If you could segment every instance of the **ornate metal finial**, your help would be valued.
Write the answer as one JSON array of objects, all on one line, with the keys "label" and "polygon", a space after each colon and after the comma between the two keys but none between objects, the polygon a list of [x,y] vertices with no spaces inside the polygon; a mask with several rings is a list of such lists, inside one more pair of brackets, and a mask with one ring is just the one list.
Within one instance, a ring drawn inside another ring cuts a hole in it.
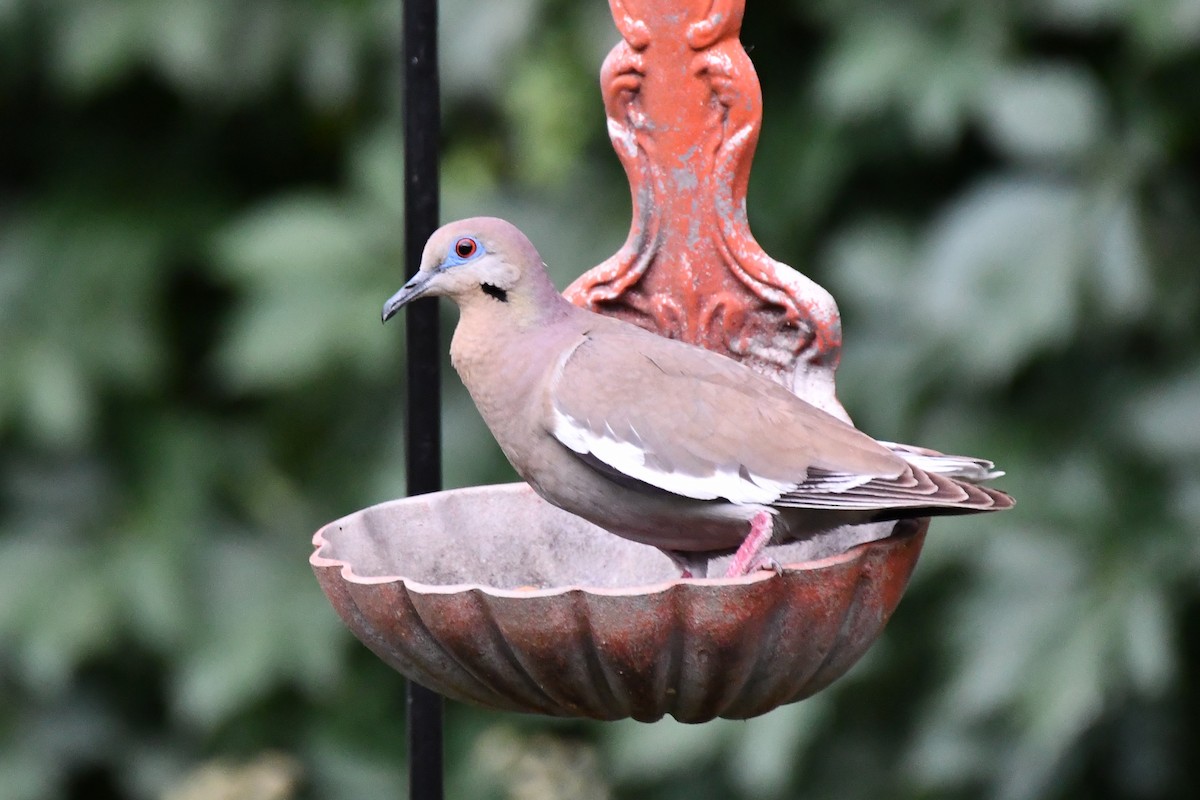
[{"label": "ornate metal finial", "polygon": [[609,0],[621,40],[607,56],[600,74],[610,137],[632,185],[633,217],[629,238],[617,253],[576,280],[565,293],[573,302],[598,312],[615,315],[660,333],[729,354],[777,380],[820,407],[845,416],[834,395],[834,373],[841,349],[840,320],[834,299],[816,283],[767,255],[751,234],[746,211],[746,190],[761,123],[761,91],[752,64],[738,39],[744,8],[741,0]]}]

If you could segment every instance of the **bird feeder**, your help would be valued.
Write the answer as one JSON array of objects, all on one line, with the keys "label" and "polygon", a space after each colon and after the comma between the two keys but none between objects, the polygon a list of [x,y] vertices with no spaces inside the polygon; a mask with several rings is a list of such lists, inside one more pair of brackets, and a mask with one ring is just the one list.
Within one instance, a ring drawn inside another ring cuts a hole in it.
[{"label": "bird feeder", "polygon": [[[659,550],[614,536],[541,500],[523,483],[440,492],[384,503],[333,521],[316,532],[311,565],[335,609],[359,639],[403,675],[450,698],[491,708],[559,716],[653,721],[667,714],[686,722],[752,717],[809,696],[843,675],[876,640],[899,601],[921,550],[928,519],[852,529],[767,550],[783,570],[734,578],[679,578],[679,569]],[[842,344],[837,306],[826,290],[765,253],[749,232],[745,194],[761,121],[761,95],[755,72],[738,39],[745,0],[609,0],[621,39],[602,64],[601,85],[610,137],[630,180],[633,210],[630,234],[619,252],[578,278],[565,293],[576,304],[739,359],[832,414],[848,420],[834,393],[834,373]]]}]

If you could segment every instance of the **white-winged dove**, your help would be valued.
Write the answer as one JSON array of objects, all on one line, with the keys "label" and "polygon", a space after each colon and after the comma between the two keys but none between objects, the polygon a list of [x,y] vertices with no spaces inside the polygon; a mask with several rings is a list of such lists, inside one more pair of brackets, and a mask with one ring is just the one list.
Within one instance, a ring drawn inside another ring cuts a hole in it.
[{"label": "white-winged dove", "polygon": [[802,538],[843,526],[904,518],[1001,510],[1014,505],[1009,495],[974,483],[999,475],[988,461],[879,442],[730,358],[574,306],[555,289],[534,246],[515,226],[496,218],[475,218],[443,225],[427,242],[419,271],[382,308],[385,322],[409,302],[423,296],[448,296],[461,313],[450,348],[453,364],[498,443],[521,477],[543,498],[615,534],[662,549],[683,567],[684,575],[704,557],[737,551],[728,572],[738,576],[762,564],[762,548],[769,542]]}]

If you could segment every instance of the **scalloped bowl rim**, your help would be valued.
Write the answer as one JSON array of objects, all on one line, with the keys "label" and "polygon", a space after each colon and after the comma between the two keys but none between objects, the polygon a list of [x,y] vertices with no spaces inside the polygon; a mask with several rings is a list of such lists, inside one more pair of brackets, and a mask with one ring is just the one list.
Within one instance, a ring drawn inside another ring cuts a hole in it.
[{"label": "scalloped bowl rim", "polygon": [[[320,555],[322,550],[329,542],[324,533],[347,519],[388,506],[427,499],[433,494],[456,493],[474,493],[497,489],[510,491],[528,486],[522,483],[504,483],[459,488],[389,500],[374,504],[329,522],[316,531],[312,538],[314,549],[308,561],[313,568],[340,568],[341,577],[347,582],[362,585],[373,585],[401,582],[411,591],[423,594],[448,594],[476,591],[495,597],[515,599],[552,597],[574,592],[600,596],[619,597],[663,593],[679,585],[718,588],[748,585],[777,577],[775,572],[764,570],[740,577],[684,578],[626,587],[601,587],[573,584],[545,588],[507,589],[476,583],[430,584],[400,575],[365,576],[357,574],[348,560]],[[888,536],[852,546],[843,552],[817,559],[781,564],[783,572],[811,572],[825,569],[862,558],[866,551],[914,535],[919,529],[898,523]]]}]

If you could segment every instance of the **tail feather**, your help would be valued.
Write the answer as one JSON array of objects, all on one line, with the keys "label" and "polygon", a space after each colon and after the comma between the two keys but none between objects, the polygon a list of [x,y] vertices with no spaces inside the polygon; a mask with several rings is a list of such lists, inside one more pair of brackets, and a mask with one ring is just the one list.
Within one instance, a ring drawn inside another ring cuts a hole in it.
[{"label": "tail feather", "polygon": [[829,475],[820,470],[810,470],[810,479],[778,499],[773,505],[783,508],[880,511],[879,519],[897,519],[901,516],[881,516],[890,513],[901,513],[903,517],[985,512],[1011,508],[1014,504],[1012,498],[1004,492],[936,472],[928,472],[911,463],[905,472],[894,478],[876,478],[838,490],[831,490],[831,486],[843,485],[836,474]]},{"label": "tail feather", "polygon": [[1000,477],[1006,474],[1001,470],[995,469],[995,464],[989,460],[965,456],[949,455],[925,448],[910,445],[887,442],[879,442],[913,466],[930,473],[934,473],[967,482],[978,483]]}]

